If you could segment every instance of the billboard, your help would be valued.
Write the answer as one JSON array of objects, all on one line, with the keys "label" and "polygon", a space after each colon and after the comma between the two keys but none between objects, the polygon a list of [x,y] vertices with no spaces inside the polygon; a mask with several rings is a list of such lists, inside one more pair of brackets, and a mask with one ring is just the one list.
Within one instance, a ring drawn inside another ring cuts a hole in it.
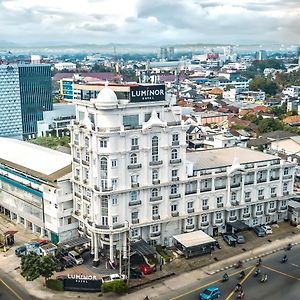
[{"label": "billboard", "polygon": [[134,86],[130,87],[130,102],[143,102],[160,101],[164,101],[165,99],[165,85],[140,85],[138,86]]},{"label": "billboard", "polygon": [[93,292],[97,292],[101,291],[101,289],[102,281],[95,276],[93,275],[71,274],[67,274],[67,277],[63,279],[64,283],[64,290],[67,291],[72,291]]}]

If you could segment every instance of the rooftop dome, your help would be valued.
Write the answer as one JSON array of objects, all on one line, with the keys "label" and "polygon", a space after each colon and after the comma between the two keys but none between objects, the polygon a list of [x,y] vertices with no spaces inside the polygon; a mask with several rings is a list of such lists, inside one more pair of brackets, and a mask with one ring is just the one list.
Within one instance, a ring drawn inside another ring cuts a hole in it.
[{"label": "rooftop dome", "polygon": [[118,100],[116,95],[114,91],[110,88],[109,89],[108,84],[106,81],[105,86],[99,93],[97,97],[97,98],[93,101],[99,105],[104,106],[113,106],[118,104]]}]

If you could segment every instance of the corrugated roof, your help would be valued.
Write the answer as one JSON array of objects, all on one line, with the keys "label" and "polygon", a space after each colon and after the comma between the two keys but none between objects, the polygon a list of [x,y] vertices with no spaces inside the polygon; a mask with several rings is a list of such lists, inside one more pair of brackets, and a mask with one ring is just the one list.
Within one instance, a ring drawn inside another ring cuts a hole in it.
[{"label": "corrugated roof", "polygon": [[200,230],[192,232],[173,236],[174,239],[176,240],[185,247],[187,248],[203,244],[215,242],[215,239],[208,235],[204,232]]}]

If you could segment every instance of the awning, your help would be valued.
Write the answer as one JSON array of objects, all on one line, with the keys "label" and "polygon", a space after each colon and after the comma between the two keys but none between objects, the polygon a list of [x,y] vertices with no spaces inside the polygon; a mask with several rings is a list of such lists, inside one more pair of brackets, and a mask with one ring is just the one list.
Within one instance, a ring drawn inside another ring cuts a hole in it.
[{"label": "awning", "polygon": [[248,230],[250,227],[246,224],[244,222],[237,220],[239,221],[236,221],[232,223],[228,224],[232,226],[232,228],[233,228],[240,231]]},{"label": "awning", "polygon": [[200,230],[192,232],[173,236],[174,239],[185,247],[187,248],[197,246],[203,244],[211,243],[215,242],[215,239],[208,235],[204,232]]},{"label": "awning", "polygon": [[88,237],[84,236],[77,238],[67,241],[60,243],[59,242],[59,247],[66,249],[73,248],[77,246],[80,246],[84,244],[89,242],[91,240]]},{"label": "awning", "polygon": [[131,244],[131,250],[136,252],[147,257],[150,256],[154,256],[156,253],[154,249],[148,244],[147,243],[145,240],[142,239],[138,241]]}]

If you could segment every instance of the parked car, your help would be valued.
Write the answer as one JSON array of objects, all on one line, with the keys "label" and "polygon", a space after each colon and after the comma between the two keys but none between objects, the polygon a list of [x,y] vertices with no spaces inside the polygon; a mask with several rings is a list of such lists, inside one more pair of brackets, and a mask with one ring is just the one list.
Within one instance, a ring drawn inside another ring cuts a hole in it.
[{"label": "parked car", "polygon": [[139,266],[140,270],[144,275],[148,275],[153,273],[155,271],[154,268],[149,265],[145,263],[144,264],[140,264]]},{"label": "parked car", "polygon": [[15,252],[16,256],[20,257],[21,256],[26,254],[27,250],[26,246],[22,245],[24,246],[21,246],[15,249]]},{"label": "parked car", "polygon": [[[139,268],[137,267],[135,268],[130,268],[130,279],[139,279],[143,278],[143,274]],[[127,268],[123,268],[122,273],[123,274],[127,274],[128,270]]]},{"label": "parked car", "polygon": [[261,227],[265,230],[265,232],[267,235],[272,234],[272,230],[271,226],[267,225],[265,225]]},{"label": "parked car", "polygon": [[33,252],[39,255],[40,253],[40,248],[39,250],[40,244],[37,242],[31,242],[33,243],[25,244],[15,249],[15,254],[19,257],[27,254],[31,252]]},{"label": "parked car", "polygon": [[267,234],[266,233],[262,226],[255,226],[257,227],[253,227],[254,232],[256,233],[258,237],[263,237]]},{"label": "parked car", "polygon": [[106,276],[102,277],[102,283],[107,282],[111,282],[115,280],[126,280],[127,278],[128,277],[124,274],[113,274]]},{"label": "parked car", "polygon": [[83,264],[84,260],[83,259],[77,252],[73,250],[74,251],[70,251],[68,254],[68,255],[76,264],[77,265]]},{"label": "parked car", "polygon": [[206,289],[201,293],[200,294],[200,299],[203,300],[210,300],[214,299],[219,298],[221,294],[219,288],[217,287],[211,286]]},{"label": "parked car", "polygon": [[224,241],[230,246],[236,246],[234,245],[238,242],[237,241],[233,236],[228,234],[224,234],[223,237]]},{"label": "parked car", "polygon": [[235,240],[236,238],[236,240],[238,244],[242,244],[246,242],[244,236],[242,234],[238,233],[234,234],[232,234],[232,236]]}]

